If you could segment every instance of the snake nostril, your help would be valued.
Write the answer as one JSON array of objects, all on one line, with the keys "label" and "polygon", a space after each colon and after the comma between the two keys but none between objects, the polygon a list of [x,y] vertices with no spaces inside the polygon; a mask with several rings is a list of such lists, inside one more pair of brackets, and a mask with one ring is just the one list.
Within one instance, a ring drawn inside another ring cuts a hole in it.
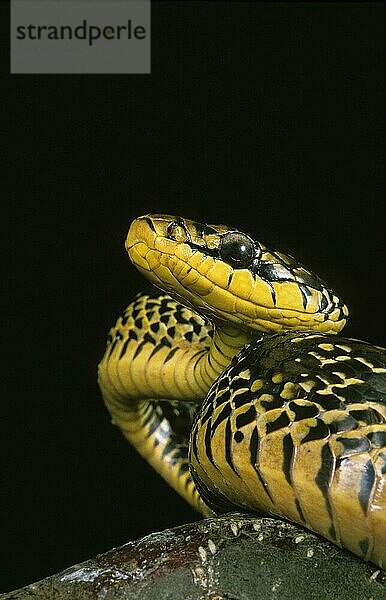
[{"label": "snake nostril", "polygon": [[329,303],[328,300],[324,294],[322,294],[320,305],[320,310],[323,311],[327,309]]}]

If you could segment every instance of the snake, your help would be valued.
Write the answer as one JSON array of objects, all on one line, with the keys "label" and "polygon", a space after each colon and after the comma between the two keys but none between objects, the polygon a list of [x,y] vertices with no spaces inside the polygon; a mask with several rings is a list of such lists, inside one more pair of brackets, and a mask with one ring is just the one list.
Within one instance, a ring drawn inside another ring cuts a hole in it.
[{"label": "snake", "polygon": [[224,225],[211,225],[172,215],[150,214],[135,219],[130,225],[125,245],[131,262],[157,289],[154,294],[138,294],[121,315],[109,333],[105,353],[99,365],[98,383],[113,423],[166,482],[204,516],[216,516],[235,509],[285,519],[310,530],[362,558],[384,568],[386,562],[386,349],[339,335],[348,320],[348,307],[320,277],[288,254],[270,249],[247,233]]}]

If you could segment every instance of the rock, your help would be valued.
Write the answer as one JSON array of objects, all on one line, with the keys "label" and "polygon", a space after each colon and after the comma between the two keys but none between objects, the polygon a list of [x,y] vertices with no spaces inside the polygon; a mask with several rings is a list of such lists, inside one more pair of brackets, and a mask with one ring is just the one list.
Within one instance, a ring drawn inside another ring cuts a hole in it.
[{"label": "rock", "polygon": [[386,600],[386,573],[370,563],[366,563],[313,534],[287,522],[238,513],[231,513],[221,517],[207,519],[149,535],[137,541],[128,543],[24,588],[0,596],[2,600],[46,599],[65,600],[119,600],[133,599],[148,600],[257,600],[279,599],[292,600],[303,598],[322,600]]}]

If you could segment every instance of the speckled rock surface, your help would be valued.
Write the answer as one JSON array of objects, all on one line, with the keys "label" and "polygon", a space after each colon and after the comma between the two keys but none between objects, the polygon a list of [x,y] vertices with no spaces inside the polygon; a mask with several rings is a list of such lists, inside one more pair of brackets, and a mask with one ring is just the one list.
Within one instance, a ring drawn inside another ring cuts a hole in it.
[{"label": "speckled rock surface", "polygon": [[220,600],[296,600],[302,598],[323,600],[386,600],[386,573],[375,566],[364,562],[324,540],[289,523],[237,513],[232,513],[220,518],[208,519],[150,535],[135,542],[131,542],[27,587],[0,596],[2,600],[46,599],[65,600],[113,599],[168,600],[197,600],[201,599]]}]

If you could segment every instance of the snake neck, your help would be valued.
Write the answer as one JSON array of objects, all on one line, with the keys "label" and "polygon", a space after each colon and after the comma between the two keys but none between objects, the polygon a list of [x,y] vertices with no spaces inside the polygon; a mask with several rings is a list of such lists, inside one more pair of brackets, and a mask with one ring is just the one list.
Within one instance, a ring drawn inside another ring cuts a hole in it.
[{"label": "snake neck", "polygon": [[167,296],[153,297],[141,296],[128,306],[124,314],[110,331],[105,355],[99,367],[99,381],[108,405],[108,399],[113,396],[124,412],[134,400],[153,399],[173,399],[196,403],[202,402],[215,379],[228,367],[233,357],[251,340],[251,336],[234,326],[221,323],[213,325],[189,309],[180,305]]},{"label": "snake neck", "polygon": [[206,395],[210,387],[214,381],[229,365],[234,356],[247,344],[252,340],[252,336],[249,334],[229,325],[218,324],[214,326],[214,334],[209,348],[192,367],[193,374],[193,378],[203,397]]},{"label": "snake neck", "polygon": [[[147,461],[162,475],[167,482],[200,512],[206,515],[212,514],[199,496],[188,471],[188,440],[196,405],[202,402],[215,379],[228,367],[232,359],[252,338],[235,328],[220,324],[215,327],[204,318],[166,296],[154,297],[140,296],[131,303],[109,333],[106,351],[100,364],[98,381],[107,407],[114,423]],[[186,407],[180,401],[188,402]]]}]

